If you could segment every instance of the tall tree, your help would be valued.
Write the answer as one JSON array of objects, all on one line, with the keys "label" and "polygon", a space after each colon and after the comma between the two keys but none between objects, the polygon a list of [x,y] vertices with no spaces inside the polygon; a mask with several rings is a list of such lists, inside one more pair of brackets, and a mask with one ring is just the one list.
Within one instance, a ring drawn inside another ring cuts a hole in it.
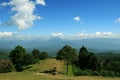
[{"label": "tall tree", "polygon": [[41,60],[43,60],[47,58],[48,58],[48,53],[43,51],[44,52],[41,52],[39,57],[40,57]]},{"label": "tall tree", "polygon": [[68,45],[65,45],[64,47],[57,52],[57,56],[56,59],[61,60],[65,60],[66,62],[67,67],[66,72],[67,75],[68,73],[68,65],[73,62],[76,61],[77,57],[77,53],[75,49]]},{"label": "tall tree", "polygon": [[98,68],[99,63],[98,62],[97,57],[93,54],[95,53],[89,52],[88,52],[87,48],[83,46],[80,48],[79,55],[79,62],[78,60],[80,68],[84,70],[84,69],[88,69],[97,70]]},{"label": "tall tree", "polygon": [[32,54],[26,54],[24,57],[24,63],[27,68],[28,66],[29,65],[34,63],[34,58]]},{"label": "tall tree", "polygon": [[32,52],[33,57],[39,59],[40,53],[41,52],[37,49],[34,49]]},{"label": "tall tree", "polygon": [[87,61],[88,54],[89,54],[87,49],[85,49],[87,48],[83,46],[80,48],[79,55],[79,65],[81,69],[87,68],[86,67],[88,64],[88,59]]},{"label": "tall tree", "polygon": [[26,50],[21,46],[16,46],[15,49],[13,49],[10,53],[9,58],[11,62],[15,65],[15,69],[18,71],[21,71],[23,68],[25,64],[24,63],[24,57],[26,53]]}]

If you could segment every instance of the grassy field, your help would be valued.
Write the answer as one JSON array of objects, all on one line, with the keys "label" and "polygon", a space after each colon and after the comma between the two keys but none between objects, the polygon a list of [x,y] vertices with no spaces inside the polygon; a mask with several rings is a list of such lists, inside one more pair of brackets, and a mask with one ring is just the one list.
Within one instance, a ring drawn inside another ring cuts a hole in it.
[{"label": "grassy field", "polygon": [[59,61],[55,59],[45,59],[47,60],[43,60],[38,63],[34,65],[31,65],[31,68],[27,70],[31,71],[40,72],[49,71],[53,69],[55,66],[58,72],[63,72],[64,74],[65,68],[64,61]]},{"label": "grassy field", "polygon": [[54,75],[42,73],[39,72],[44,72],[44,70],[49,70],[54,68],[55,66],[57,69],[57,71],[64,72],[66,66],[64,65],[64,61],[58,61],[54,59],[48,59],[46,60],[41,61],[37,64],[33,65],[31,65],[31,68],[22,72],[16,72],[4,73],[0,74],[0,80],[120,80],[120,78],[114,77],[109,77],[93,76],[76,76],[78,77],[74,76],[70,76],[73,75],[72,72],[72,66],[69,66],[69,74],[68,76],[64,75]]},{"label": "grassy field", "polygon": [[72,76],[58,75],[54,75],[56,76],[48,74],[37,73],[26,71],[22,72],[16,72],[6,73],[0,74],[0,80],[120,80],[120,78],[114,78],[110,77],[112,78],[107,77],[93,76],[82,76],[76,77]]}]

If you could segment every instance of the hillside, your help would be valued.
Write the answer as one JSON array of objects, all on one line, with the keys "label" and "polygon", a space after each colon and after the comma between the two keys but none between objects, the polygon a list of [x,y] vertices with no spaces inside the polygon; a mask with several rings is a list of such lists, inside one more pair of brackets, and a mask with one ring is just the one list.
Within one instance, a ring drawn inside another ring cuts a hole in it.
[{"label": "hillside", "polygon": [[78,77],[73,76],[59,75],[54,75],[42,73],[39,73],[45,71],[43,70],[48,70],[53,68],[56,67],[57,67],[57,71],[64,72],[65,67],[64,62],[65,61],[58,61],[54,59],[48,59],[46,60],[40,61],[40,62],[34,65],[31,65],[31,68],[28,69],[22,72],[16,72],[4,73],[0,74],[0,80],[120,80],[120,78],[107,77],[95,76],[76,76]]},{"label": "hillside", "polygon": [[64,61],[59,61],[55,59],[45,59],[47,60],[43,60],[38,63],[34,65],[31,65],[31,68],[27,70],[32,71],[33,71],[37,73],[43,73],[43,72],[52,70],[55,66],[57,68],[55,69],[59,72],[65,73],[64,72],[65,68]]}]

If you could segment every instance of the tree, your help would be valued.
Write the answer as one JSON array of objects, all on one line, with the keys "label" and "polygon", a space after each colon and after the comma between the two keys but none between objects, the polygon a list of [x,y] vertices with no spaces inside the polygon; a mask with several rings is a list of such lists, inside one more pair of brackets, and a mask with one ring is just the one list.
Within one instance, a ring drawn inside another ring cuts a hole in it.
[{"label": "tree", "polygon": [[34,63],[34,56],[33,58],[32,54],[26,54],[24,57],[24,62],[25,66],[29,67],[27,66]]},{"label": "tree", "polygon": [[32,52],[33,57],[39,59],[40,53],[41,52],[37,49],[34,49]]},{"label": "tree", "polygon": [[23,70],[24,64],[25,66],[24,59],[24,58],[26,51],[22,46],[16,46],[15,49],[13,49],[10,53],[9,58],[11,62],[15,65],[15,69],[18,71],[19,71]]},{"label": "tree", "polygon": [[99,64],[97,58],[94,54],[95,53],[89,52],[88,52],[87,48],[83,46],[80,48],[79,55],[79,62],[78,60],[79,64],[79,65],[82,70],[89,69],[95,70],[99,69],[98,66]]},{"label": "tree", "polygon": [[42,53],[41,51],[39,58],[42,60],[46,59],[47,57],[48,59],[48,53],[43,51]]},{"label": "tree", "polygon": [[88,59],[88,63],[89,65],[87,67],[88,69],[97,70],[99,71],[101,66],[100,65],[97,58],[94,54],[93,52],[89,52]]},{"label": "tree", "polygon": [[85,69],[88,64],[88,59],[87,61],[88,54],[89,54],[87,49],[85,49],[87,48],[83,46],[80,48],[79,55],[79,65],[81,69]]},{"label": "tree", "polygon": [[33,57],[33,59],[34,61],[32,62],[37,63],[38,63],[40,59],[40,51],[37,49],[33,49],[32,53]]},{"label": "tree", "polygon": [[67,67],[66,74],[68,74],[68,65],[71,64],[71,63],[76,61],[77,57],[76,50],[70,46],[69,45],[65,45],[64,47],[57,52],[57,56],[56,59],[61,60],[65,60],[67,64]]}]

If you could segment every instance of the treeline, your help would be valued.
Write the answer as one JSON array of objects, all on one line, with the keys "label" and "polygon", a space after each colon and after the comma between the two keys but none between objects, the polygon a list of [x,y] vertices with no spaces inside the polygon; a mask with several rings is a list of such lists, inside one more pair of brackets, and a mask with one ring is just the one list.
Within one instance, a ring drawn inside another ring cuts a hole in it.
[{"label": "treeline", "polygon": [[8,59],[9,53],[10,52],[0,52],[0,59]]},{"label": "treeline", "polygon": [[[100,62],[101,62],[101,70],[103,74],[103,76],[119,76],[120,78],[120,54],[108,53],[104,54],[106,55],[102,54],[97,54],[98,57]],[[102,55],[101,56],[101,57],[98,56]]]},{"label": "treeline", "polygon": [[76,50],[70,46],[69,45],[65,45],[62,49],[59,50],[57,54],[56,59],[61,60],[65,60],[66,62],[66,74],[68,74],[69,67],[67,66],[72,65],[73,69],[73,74],[76,76],[84,75],[89,76],[93,75],[94,76],[115,76],[120,77],[120,56],[114,55],[114,57],[112,53],[111,56],[100,57],[95,55],[93,52],[89,52],[86,47],[82,46],[79,51],[79,54],[77,54]]},{"label": "treeline", "polygon": [[46,52],[41,52],[37,49],[33,49],[32,54],[28,53],[26,53],[26,49],[21,46],[16,46],[15,49],[14,49],[10,52],[9,59],[10,60],[0,60],[0,73],[6,72],[10,72],[14,70],[19,71],[21,71],[27,68],[28,68],[29,65],[34,64],[39,62],[39,60],[42,60],[47,58],[48,57],[48,53]]}]

